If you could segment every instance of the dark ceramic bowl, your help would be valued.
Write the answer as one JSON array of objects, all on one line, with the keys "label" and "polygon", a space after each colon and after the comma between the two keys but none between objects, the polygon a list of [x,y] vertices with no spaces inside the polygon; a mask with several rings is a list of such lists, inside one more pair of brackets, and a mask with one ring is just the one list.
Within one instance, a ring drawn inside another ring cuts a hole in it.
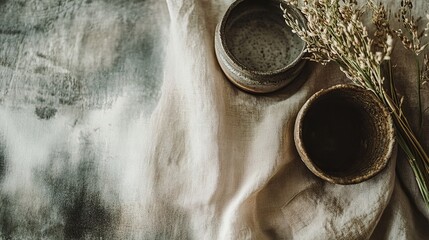
[{"label": "dark ceramic bowl", "polygon": [[232,4],[226,12],[221,21],[217,26],[215,36],[215,49],[217,58],[220,65],[229,80],[241,89],[255,93],[263,93],[272,92],[285,86],[297,77],[305,63],[303,59],[305,44],[284,22],[283,13],[280,7],[280,3],[301,21],[302,25],[305,23],[304,18],[301,13],[297,10],[288,6],[284,1],[274,0],[238,0]]},{"label": "dark ceramic bowl", "polygon": [[308,99],[299,112],[295,123],[294,136],[296,146],[299,154],[304,163],[314,174],[327,181],[339,184],[352,184],[361,182],[374,176],[384,168],[390,158],[394,144],[394,130],[392,118],[387,110],[372,92],[352,85],[341,84],[318,92]]}]

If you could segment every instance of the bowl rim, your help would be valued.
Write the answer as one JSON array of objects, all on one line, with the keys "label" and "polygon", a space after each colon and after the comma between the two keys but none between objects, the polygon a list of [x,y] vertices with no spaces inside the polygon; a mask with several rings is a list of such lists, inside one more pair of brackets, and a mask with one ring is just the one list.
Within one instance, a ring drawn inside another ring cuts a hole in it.
[{"label": "bowl rim", "polygon": [[[296,148],[301,159],[310,171],[317,176],[327,181],[332,183],[345,185],[352,184],[356,184],[372,178],[384,169],[391,158],[396,141],[395,140],[395,131],[392,117],[388,110],[378,99],[373,92],[370,91],[358,86],[350,84],[339,84],[320,90],[312,95],[304,104],[299,111],[295,121],[294,132],[294,140]],[[342,91],[343,90],[351,90],[362,96],[367,97],[369,102],[370,100],[373,105],[372,106],[380,110],[385,119],[382,124],[385,124],[386,128],[388,144],[384,153],[379,160],[371,164],[368,171],[360,174],[341,177],[331,175],[327,173],[314,164],[304,147],[303,138],[303,120],[310,108],[312,104],[316,102],[321,97],[334,92]]]},{"label": "bowl rim", "polygon": [[[246,1],[251,2],[255,2],[255,0],[237,0],[231,4],[223,16],[219,26],[220,44],[226,56],[228,62],[233,65],[234,68],[241,72],[262,76],[269,76],[278,74],[286,72],[292,68],[300,62],[304,57],[307,46],[305,42],[306,41],[302,41],[302,47],[299,55],[291,62],[287,65],[281,68],[273,70],[266,71],[256,70],[251,69],[244,65],[240,63],[232,53],[228,47],[226,35],[226,25],[230,18],[231,13],[233,12],[238,5]],[[271,2],[278,2],[279,4],[283,4],[284,7],[290,9],[300,20],[301,24],[305,24],[305,19],[301,12],[297,9],[287,4],[286,0],[266,0],[268,1],[259,0],[260,3],[268,4]],[[294,35],[295,33],[290,32]]]}]

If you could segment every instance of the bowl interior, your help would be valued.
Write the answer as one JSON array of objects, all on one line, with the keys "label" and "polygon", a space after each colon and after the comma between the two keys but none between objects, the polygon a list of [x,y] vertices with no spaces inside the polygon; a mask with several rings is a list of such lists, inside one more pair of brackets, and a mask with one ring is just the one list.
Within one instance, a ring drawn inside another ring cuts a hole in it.
[{"label": "bowl interior", "polygon": [[344,89],[339,89],[333,90],[314,98],[307,108],[302,120],[302,144],[309,161],[314,165],[316,170],[327,178],[342,178],[346,181],[354,181],[355,178],[367,178],[379,171],[385,164],[390,154],[390,144],[392,141],[392,134],[391,123],[383,107],[379,104],[371,93],[362,89],[354,89],[356,88]]},{"label": "bowl interior", "polygon": [[245,69],[258,72],[270,72],[282,70],[300,57],[304,47],[304,43],[296,34],[292,33],[290,28],[285,24],[282,11],[279,6],[280,2],[271,0],[266,1],[260,0],[245,0],[240,2],[231,9],[227,15],[226,21],[224,25],[225,42],[227,51],[236,62],[238,64]]}]

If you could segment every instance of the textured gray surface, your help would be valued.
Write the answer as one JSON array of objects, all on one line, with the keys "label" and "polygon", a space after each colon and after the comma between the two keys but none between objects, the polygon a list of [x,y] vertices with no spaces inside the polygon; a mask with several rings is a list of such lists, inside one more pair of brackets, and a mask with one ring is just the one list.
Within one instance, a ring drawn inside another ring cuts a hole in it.
[{"label": "textured gray surface", "polygon": [[[5,105],[20,106],[27,104],[38,107],[59,110],[67,106],[88,109],[100,107],[110,103],[123,94],[130,94],[135,97],[136,103],[146,107],[156,99],[162,80],[163,43],[168,25],[165,4],[148,1],[55,1],[2,1],[0,6],[0,41],[2,45],[0,52],[1,100]],[[47,113],[44,117],[51,115]]]},{"label": "textured gray surface", "polygon": [[[122,124],[125,127],[136,118],[148,119],[158,99],[162,82],[162,73],[169,19],[165,3],[154,1],[85,1],[37,0],[29,1],[1,0],[0,5],[0,122],[0,239],[47,239],[113,238],[120,218],[119,198],[116,187],[109,182],[101,183],[103,174],[100,166],[108,157],[100,153],[106,150],[94,143],[94,134],[102,121],[110,121],[109,116],[103,116],[94,124],[88,123],[94,111],[108,111],[116,101],[127,101],[121,108]],[[79,136],[72,141],[71,131]],[[54,141],[52,135],[63,135]],[[102,191],[117,192],[109,195]],[[77,147],[73,151],[70,146]]]}]

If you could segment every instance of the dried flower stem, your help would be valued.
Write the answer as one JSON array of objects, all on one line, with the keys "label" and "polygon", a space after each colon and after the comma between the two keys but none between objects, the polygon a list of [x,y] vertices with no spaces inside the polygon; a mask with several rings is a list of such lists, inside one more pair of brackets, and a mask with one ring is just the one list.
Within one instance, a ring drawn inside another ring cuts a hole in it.
[{"label": "dried flower stem", "polygon": [[[429,209],[429,157],[413,132],[408,121],[401,108],[402,100],[398,98],[394,84],[390,56],[393,44],[393,35],[398,35],[403,43],[418,55],[428,44],[421,44],[421,34],[416,34],[418,29],[413,17],[403,17],[405,23],[405,28],[411,31],[410,37],[404,35],[402,30],[395,31],[391,30],[388,18],[389,14],[382,4],[377,5],[371,0],[365,6],[373,11],[373,22],[376,28],[374,39],[370,38],[366,28],[360,19],[365,9],[358,7],[356,0],[317,0],[311,1],[303,0],[303,4],[298,4],[297,0],[286,0],[288,4],[299,9],[307,19],[306,26],[302,26],[286,9],[282,7],[286,24],[291,27],[293,32],[307,43],[307,51],[310,55],[309,59],[324,64],[333,61],[339,64],[341,70],[354,84],[373,92],[378,98],[391,112],[397,132],[397,141],[409,159],[409,163],[415,175],[417,183],[425,203]],[[387,63],[390,92],[385,91],[384,78],[382,71],[382,65]],[[408,8],[401,13],[408,14],[411,7],[410,0],[406,0],[402,4]],[[421,80],[424,78],[419,75],[418,88],[420,94]],[[421,103],[421,95],[418,99]],[[424,33],[428,28],[428,24]]]},{"label": "dried flower stem", "polygon": [[[404,47],[412,52],[414,56],[416,62],[417,70],[417,94],[419,114],[418,121],[419,127],[421,128],[423,121],[423,114],[422,103],[421,88],[424,81],[424,74],[427,70],[427,65],[425,61],[422,65],[419,60],[419,55],[425,50],[429,43],[429,41],[427,41],[427,37],[429,32],[429,23],[428,21],[424,29],[420,29],[419,24],[422,18],[413,16],[412,12],[413,10],[413,4],[411,0],[401,0],[401,6],[395,16],[398,22],[402,23],[402,27],[394,31],[395,33],[401,41]],[[425,16],[429,20],[429,14]]]}]

